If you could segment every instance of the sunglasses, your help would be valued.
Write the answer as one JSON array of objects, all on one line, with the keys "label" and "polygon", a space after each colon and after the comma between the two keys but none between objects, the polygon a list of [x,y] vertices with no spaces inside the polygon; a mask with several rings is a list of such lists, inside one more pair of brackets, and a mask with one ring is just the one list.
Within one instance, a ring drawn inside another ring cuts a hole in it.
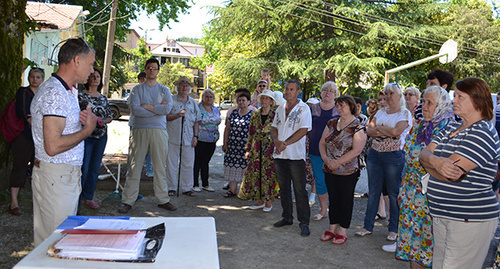
[{"label": "sunglasses", "polygon": [[456,181],[452,179],[448,178],[447,179],[447,180],[452,181],[459,182],[463,181],[466,177],[468,172],[462,167],[456,164],[456,163],[460,161],[460,159],[458,159],[452,163],[459,168],[463,173]]},{"label": "sunglasses", "polygon": [[265,88],[267,86],[265,85],[258,85],[258,88]]}]

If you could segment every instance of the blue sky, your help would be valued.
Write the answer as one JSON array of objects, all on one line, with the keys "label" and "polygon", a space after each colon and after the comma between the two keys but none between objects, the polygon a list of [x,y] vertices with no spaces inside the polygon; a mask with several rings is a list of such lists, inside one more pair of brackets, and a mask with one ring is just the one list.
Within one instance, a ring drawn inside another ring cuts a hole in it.
[{"label": "blue sky", "polygon": [[[159,30],[159,23],[154,15],[148,17],[145,12],[139,14],[137,21],[132,21],[131,28],[136,30],[144,39],[145,37],[145,30],[149,30],[147,32],[147,39],[152,43],[162,43],[166,41],[167,37],[170,39],[174,39],[185,36],[188,37],[202,37],[202,26],[212,19],[213,15],[209,13],[209,9],[205,6],[220,6],[227,0],[193,0],[194,4],[189,10],[189,14],[180,14],[178,23],[170,23],[170,30],[168,27],[164,27],[162,31]],[[140,25],[144,30],[138,29]]]}]

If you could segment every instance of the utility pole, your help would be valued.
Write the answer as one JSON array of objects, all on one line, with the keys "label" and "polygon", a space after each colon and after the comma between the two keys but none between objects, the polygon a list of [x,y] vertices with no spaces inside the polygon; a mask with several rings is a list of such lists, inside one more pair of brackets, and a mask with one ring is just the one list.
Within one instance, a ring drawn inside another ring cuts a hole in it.
[{"label": "utility pole", "polygon": [[118,5],[118,0],[113,0],[111,12],[111,16],[109,21],[108,28],[106,48],[104,64],[104,74],[102,94],[107,97],[109,92],[109,86],[111,66],[111,60],[112,58],[114,41],[116,25],[116,16]]}]

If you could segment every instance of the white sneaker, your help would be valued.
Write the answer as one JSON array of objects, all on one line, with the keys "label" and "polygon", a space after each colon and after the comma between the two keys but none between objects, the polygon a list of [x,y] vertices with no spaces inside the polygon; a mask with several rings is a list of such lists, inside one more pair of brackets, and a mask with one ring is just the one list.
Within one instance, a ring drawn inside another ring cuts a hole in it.
[{"label": "white sneaker", "polygon": [[196,192],[201,192],[201,191],[200,187],[196,186],[198,187],[193,187],[192,190]]},{"label": "white sneaker", "polygon": [[271,212],[271,211],[273,207],[271,206],[272,207],[267,208],[269,207],[264,207],[263,210],[265,212]]},{"label": "white sneaker", "polygon": [[397,247],[397,243],[395,242],[396,243],[385,245],[383,246],[382,249],[387,252],[396,252]]},{"label": "white sneaker", "polygon": [[203,186],[203,190],[211,192],[214,192],[215,191],[212,187],[208,186],[204,187]]},{"label": "white sneaker", "polygon": [[147,169],[146,176],[149,177],[153,177],[154,173],[153,175],[153,171],[154,170],[150,169],[148,171]]}]

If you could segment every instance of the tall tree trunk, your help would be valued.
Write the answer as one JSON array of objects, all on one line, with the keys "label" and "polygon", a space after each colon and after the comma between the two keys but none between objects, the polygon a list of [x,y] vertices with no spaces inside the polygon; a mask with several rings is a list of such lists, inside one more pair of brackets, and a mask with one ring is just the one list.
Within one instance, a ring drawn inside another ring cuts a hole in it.
[{"label": "tall tree trunk", "polygon": [[[0,108],[2,112],[8,103],[13,99],[17,90],[21,85],[21,74],[23,70],[23,51],[24,35],[26,31],[26,23],[27,17],[25,11],[27,0],[9,1],[0,1],[0,56],[0,85],[2,85],[2,93],[0,97]],[[0,176],[3,180],[0,181],[0,191],[7,189],[10,176],[10,171],[11,165],[6,163],[7,157],[7,144],[4,138],[0,134]]]}]

